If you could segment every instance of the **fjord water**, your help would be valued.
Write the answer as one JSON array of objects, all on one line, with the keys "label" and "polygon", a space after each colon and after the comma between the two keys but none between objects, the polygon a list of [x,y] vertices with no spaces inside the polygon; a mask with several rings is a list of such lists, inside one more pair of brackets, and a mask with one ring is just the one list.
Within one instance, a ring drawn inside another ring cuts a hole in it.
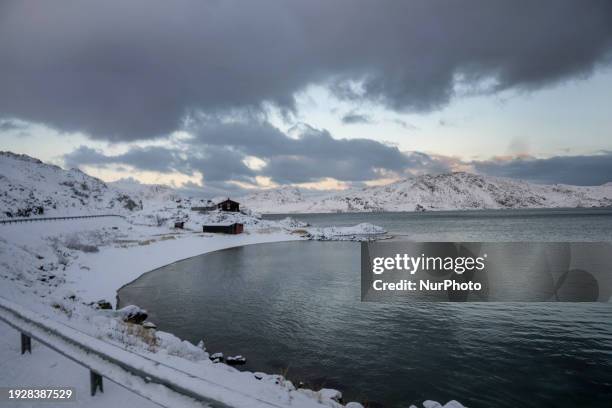
[{"label": "fjord water", "polygon": [[385,228],[389,233],[402,238],[417,241],[473,241],[496,242],[519,241],[612,241],[612,208],[599,208],[595,209],[536,209],[415,212],[346,213],[322,214],[267,214],[263,218],[275,220],[291,217],[314,226],[349,226],[364,222],[368,222]]},{"label": "fjord water", "polygon": [[[120,291],[120,304],[137,304],[149,310],[151,319],[162,329],[194,342],[204,338],[208,351],[245,355],[248,359],[245,370],[284,374],[295,382],[302,381],[310,388],[329,387],[342,390],[347,400],[366,401],[371,406],[407,407],[427,399],[442,401],[456,399],[470,407],[609,407],[612,400],[612,304],[527,303],[481,303],[477,304],[423,303],[380,304],[360,302],[359,244],[351,242],[286,242],[246,246],[220,251],[184,260],[146,274]],[[417,240],[452,239],[504,241],[521,240],[576,240],[611,241],[612,212],[601,210],[579,210],[555,215],[544,211],[528,212],[523,218],[515,213],[444,213],[437,216],[413,214],[337,214],[300,216],[322,225],[363,222],[382,224],[389,230]]]}]

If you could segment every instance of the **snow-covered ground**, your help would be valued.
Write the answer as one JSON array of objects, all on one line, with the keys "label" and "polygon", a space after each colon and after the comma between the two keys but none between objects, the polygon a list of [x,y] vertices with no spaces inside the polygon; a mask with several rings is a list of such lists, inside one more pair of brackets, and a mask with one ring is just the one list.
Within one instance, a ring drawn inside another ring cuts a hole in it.
[{"label": "snow-covered ground", "polygon": [[[96,218],[59,221],[45,221],[4,225],[0,226],[0,263],[2,270],[2,282],[0,296],[97,338],[126,347],[137,353],[151,355],[167,363],[191,370],[201,376],[232,385],[240,384],[240,390],[248,390],[258,397],[264,396],[275,401],[293,401],[291,406],[319,406],[324,399],[318,393],[305,390],[296,391],[290,382],[275,376],[266,376],[259,380],[251,373],[244,373],[223,364],[213,364],[203,346],[199,347],[183,341],[168,333],[156,332],[154,340],[142,336],[141,330],[126,322],[115,311],[101,310],[90,303],[105,300],[114,304],[116,290],[145,272],[184,258],[228,247],[257,243],[302,239],[280,228],[251,230],[239,235],[206,234],[190,231],[171,230],[166,227],[135,225],[121,218]],[[57,366],[57,374],[69,368],[80,381],[61,380],[62,386],[77,384],[85,388],[89,382],[83,380],[83,367],[76,367],[45,349],[43,359],[25,356],[32,365],[13,365],[0,372],[0,384],[13,386],[29,384],[36,380],[38,385],[57,385],[59,374],[50,382],[36,376],[24,383],[13,380],[25,377],[40,364],[43,372]],[[3,343],[15,342],[18,337],[14,330],[3,330]],[[13,345],[2,350],[2,354],[15,352]],[[330,399],[327,406],[341,406]],[[14,356],[8,360],[14,362]]]},{"label": "snow-covered ground", "polygon": [[[240,235],[212,235],[186,230],[172,230],[164,226],[135,225],[124,218],[101,218],[10,224],[0,226],[0,265],[2,269],[0,296],[97,338],[127,348],[136,353],[147,355],[197,375],[248,390],[255,396],[290,402],[287,406],[297,407],[322,406],[341,407],[339,403],[331,397],[341,395],[331,390],[295,390],[293,384],[280,376],[257,373],[241,372],[224,364],[215,364],[210,360],[203,343],[197,346],[160,331],[156,332],[153,343],[113,311],[100,310],[92,303],[103,299],[114,303],[116,290],[145,272],[181,259],[207,252],[239,245],[286,240],[304,239],[280,226],[265,225]],[[129,401],[134,407],[145,407],[152,404],[114,385],[107,386],[105,393],[93,398],[88,396],[88,380],[83,368],[47,348],[34,343],[33,355],[19,356],[18,332],[2,324],[0,338],[0,360],[3,368],[0,372],[0,384],[8,386],[72,386],[76,388],[79,406],[94,406]],[[343,233],[380,232],[375,226],[361,226],[353,229],[339,229]],[[302,224],[286,219],[284,224],[302,226]],[[346,405],[354,408],[359,407],[358,403]]]}]

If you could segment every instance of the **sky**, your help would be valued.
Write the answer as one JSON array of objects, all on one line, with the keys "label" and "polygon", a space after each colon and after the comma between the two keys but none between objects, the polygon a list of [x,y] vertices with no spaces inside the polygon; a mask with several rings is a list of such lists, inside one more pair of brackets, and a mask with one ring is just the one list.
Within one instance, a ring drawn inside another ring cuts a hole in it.
[{"label": "sky", "polygon": [[108,182],[129,177],[145,183],[160,183],[203,194],[238,193],[286,185],[325,190],[383,184],[414,175],[461,171],[523,179],[538,183],[598,185],[612,180],[612,3],[608,1],[550,0],[517,3],[509,0],[472,0],[468,1],[416,0],[257,1],[180,0],[169,2],[146,0],[87,2],[61,0],[56,2],[7,0],[0,3],[0,149],[27,154],[67,168],[77,167]]}]

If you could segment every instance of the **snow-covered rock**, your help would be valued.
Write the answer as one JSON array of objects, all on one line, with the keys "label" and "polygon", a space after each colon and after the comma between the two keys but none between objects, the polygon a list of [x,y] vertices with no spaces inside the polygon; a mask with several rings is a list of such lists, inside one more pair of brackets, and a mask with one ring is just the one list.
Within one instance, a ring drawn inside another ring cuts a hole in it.
[{"label": "snow-covered rock", "polygon": [[341,402],[342,400],[342,393],[339,391],[335,389],[327,388],[322,388],[319,392],[319,393],[323,399],[329,399],[333,400],[337,402]]},{"label": "snow-covered rock", "polygon": [[329,227],[307,228],[306,230],[310,239],[317,240],[340,240],[365,241],[380,238],[380,236],[387,232],[384,228],[368,223],[361,223],[354,226],[344,227]]},{"label": "snow-covered rock", "polygon": [[244,356],[240,355],[235,355],[237,356],[228,356],[225,360],[225,362],[229,365],[242,365],[246,363],[246,359]]},{"label": "snow-covered rock", "polygon": [[301,221],[295,219],[290,217],[287,217],[277,222],[281,225],[286,228],[291,229],[299,229],[304,228],[309,226],[309,224],[305,222]]},{"label": "snow-covered rock", "polygon": [[139,324],[145,321],[148,316],[147,311],[137,306],[133,305],[128,305],[116,311],[115,314],[119,317],[125,322],[127,322]]},{"label": "snow-covered rock", "polygon": [[211,360],[216,360],[223,361],[224,359],[224,354],[221,352],[217,352],[210,355],[210,357]]},{"label": "snow-covered rock", "polygon": [[154,323],[149,321],[145,321],[144,323],[143,321],[142,327],[146,329],[156,329],[157,327]]}]

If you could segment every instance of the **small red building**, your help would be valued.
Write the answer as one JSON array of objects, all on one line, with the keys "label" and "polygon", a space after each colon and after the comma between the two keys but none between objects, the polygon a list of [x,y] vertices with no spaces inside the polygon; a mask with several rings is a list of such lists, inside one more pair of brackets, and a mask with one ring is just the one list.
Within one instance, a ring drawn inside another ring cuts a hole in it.
[{"label": "small red building", "polygon": [[203,232],[218,233],[234,234],[238,234],[242,233],[244,229],[244,225],[241,223],[219,223],[215,224],[203,225]]}]

